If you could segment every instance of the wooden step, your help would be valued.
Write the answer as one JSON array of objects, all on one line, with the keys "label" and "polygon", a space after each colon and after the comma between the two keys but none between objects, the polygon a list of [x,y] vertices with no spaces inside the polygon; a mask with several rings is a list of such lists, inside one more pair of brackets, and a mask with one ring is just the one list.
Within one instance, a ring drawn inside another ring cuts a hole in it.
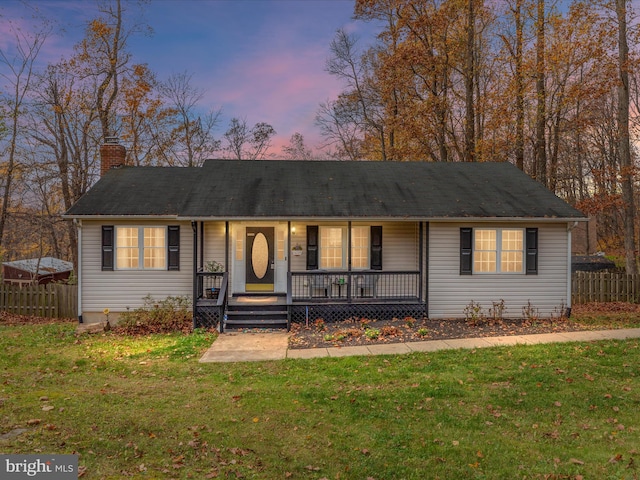
[{"label": "wooden step", "polygon": [[265,309],[261,307],[252,306],[252,308],[236,308],[236,306],[228,308],[225,318],[224,328],[288,328],[288,319],[287,310],[282,308],[282,306],[274,305],[278,308],[271,308]]}]

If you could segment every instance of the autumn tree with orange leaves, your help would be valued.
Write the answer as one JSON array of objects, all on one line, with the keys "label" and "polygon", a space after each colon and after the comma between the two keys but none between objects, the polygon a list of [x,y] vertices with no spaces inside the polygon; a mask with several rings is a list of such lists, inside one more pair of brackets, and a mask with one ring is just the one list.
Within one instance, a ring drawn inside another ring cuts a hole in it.
[{"label": "autumn tree with orange leaves", "polygon": [[[506,0],[499,2],[476,0],[356,0],[354,11],[357,18],[382,25],[376,44],[359,48],[358,55],[350,57],[350,69],[367,79],[367,91],[381,92],[378,96],[367,95],[351,81],[333,104],[331,100],[320,107],[328,128],[324,138],[346,138],[371,160],[470,161],[510,161],[562,197],[598,218],[599,248],[627,258],[626,269],[632,272],[637,254],[635,218],[637,144],[640,140],[638,117],[640,95],[637,68],[638,25],[629,0],[560,0]],[[374,130],[364,115],[365,110],[379,112]],[[344,70],[329,69],[330,73],[344,79]]]}]

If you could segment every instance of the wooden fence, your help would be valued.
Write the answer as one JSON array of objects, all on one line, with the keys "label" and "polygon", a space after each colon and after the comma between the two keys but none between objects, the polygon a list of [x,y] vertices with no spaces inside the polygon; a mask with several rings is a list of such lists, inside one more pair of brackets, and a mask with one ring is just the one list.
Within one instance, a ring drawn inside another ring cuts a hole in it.
[{"label": "wooden fence", "polygon": [[35,285],[23,286],[0,284],[0,309],[14,314],[55,318],[75,318],[77,314],[77,285],[52,284],[45,285]]},{"label": "wooden fence", "polygon": [[581,272],[577,272],[572,275],[572,304],[579,304],[593,302],[627,302],[638,303],[640,300],[640,275],[629,275],[621,273]]},{"label": "wooden fence", "polygon": [[[75,318],[77,314],[78,290],[77,285],[50,284],[18,287],[14,285],[0,284],[0,309],[11,313],[30,316],[38,316],[54,318]],[[572,275],[572,304],[579,304],[593,302],[629,302],[636,303],[640,302],[640,275],[630,275],[619,273],[577,272]]]}]

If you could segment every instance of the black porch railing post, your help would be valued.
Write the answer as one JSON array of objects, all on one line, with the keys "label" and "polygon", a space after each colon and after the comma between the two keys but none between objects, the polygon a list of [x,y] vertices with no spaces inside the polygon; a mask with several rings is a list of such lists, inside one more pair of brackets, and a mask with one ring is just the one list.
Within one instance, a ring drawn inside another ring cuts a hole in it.
[{"label": "black porch railing post", "polygon": [[198,279],[197,276],[197,262],[196,258],[197,252],[197,222],[193,221],[192,220],[191,224],[193,232],[193,263],[192,261],[193,269],[193,282],[192,303],[192,307],[193,329],[197,328],[197,293],[198,289],[197,284]]}]

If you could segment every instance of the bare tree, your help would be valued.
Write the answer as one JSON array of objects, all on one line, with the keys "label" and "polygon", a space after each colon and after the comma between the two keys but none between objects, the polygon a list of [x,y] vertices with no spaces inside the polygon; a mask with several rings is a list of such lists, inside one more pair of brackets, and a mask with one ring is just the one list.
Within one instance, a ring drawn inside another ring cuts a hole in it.
[{"label": "bare tree", "polygon": [[220,142],[214,139],[213,132],[218,126],[221,110],[210,110],[204,113],[200,113],[200,103],[203,99],[206,92],[192,85],[192,74],[182,73],[171,75],[166,82],[161,84],[160,89],[172,117],[171,126],[168,136],[163,142],[163,149],[166,163],[170,165],[199,166],[214,152],[220,149]]},{"label": "bare tree", "polygon": [[288,145],[286,145],[282,148],[284,159],[299,160],[313,160],[313,154],[311,150],[305,144],[304,138],[302,134],[295,132],[291,137]]},{"label": "bare tree", "polygon": [[[40,154],[40,165],[55,173],[55,185],[50,186],[50,191],[55,193],[60,200],[59,208],[66,210],[87,191],[97,176],[96,152],[102,140],[98,111],[93,102],[93,85],[77,80],[74,68],[65,62],[61,62],[57,65],[50,66],[45,74],[41,76],[38,86],[38,97],[34,99],[32,130],[31,134],[35,147]],[[77,245],[74,226],[67,222],[69,240],[74,254],[74,265]]]},{"label": "bare tree", "polygon": [[50,31],[48,27],[44,26],[38,31],[31,35],[24,33],[16,27],[13,32],[15,42],[13,54],[0,48],[0,65],[4,66],[0,71],[0,75],[6,82],[8,92],[0,97],[8,120],[8,142],[6,160],[2,166],[4,182],[3,181],[2,206],[0,212],[0,247],[2,245],[8,214],[10,209],[13,181],[17,166],[16,153],[18,149],[20,139],[24,134],[23,123],[23,107],[25,100],[31,89],[34,72],[34,63]]},{"label": "bare tree", "polygon": [[356,120],[348,112],[352,110],[349,106],[352,102],[342,102],[342,97],[335,101],[328,101],[320,104],[318,111],[315,118],[315,123],[320,129],[324,142],[321,148],[333,148],[335,152],[333,156],[341,159],[354,160],[358,160],[362,158],[362,133]]},{"label": "bare tree", "polygon": [[341,29],[336,34],[330,46],[332,56],[327,62],[326,69],[329,73],[345,82],[347,91],[342,95],[339,103],[333,105],[336,109],[332,114],[326,107],[321,107],[317,120],[322,126],[328,127],[337,120],[344,121],[345,125],[338,127],[342,132],[360,130],[359,134],[362,139],[369,137],[375,141],[376,145],[375,149],[378,153],[381,160],[393,160],[393,135],[388,134],[381,92],[376,86],[378,82],[374,82],[377,52],[373,50],[361,54],[357,48],[358,38]]},{"label": "bare tree", "polygon": [[115,114],[120,92],[120,82],[129,65],[131,55],[127,50],[127,43],[130,36],[143,30],[144,26],[136,22],[133,17],[133,13],[127,12],[123,7],[122,0],[101,0],[98,5],[100,16],[94,19],[87,25],[85,38],[76,47],[77,53],[75,57],[79,74],[82,78],[91,79],[95,84],[96,88],[94,96],[100,122],[103,139],[116,134],[117,128]]},{"label": "bare tree", "polygon": [[249,128],[247,124],[246,119],[232,118],[228,130],[223,134],[227,145],[223,148],[234,158],[240,160],[246,159],[249,160],[264,159],[271,144],[272,139],[276,132],[274,128],[269,124],[264,122],[260,122]]}]

